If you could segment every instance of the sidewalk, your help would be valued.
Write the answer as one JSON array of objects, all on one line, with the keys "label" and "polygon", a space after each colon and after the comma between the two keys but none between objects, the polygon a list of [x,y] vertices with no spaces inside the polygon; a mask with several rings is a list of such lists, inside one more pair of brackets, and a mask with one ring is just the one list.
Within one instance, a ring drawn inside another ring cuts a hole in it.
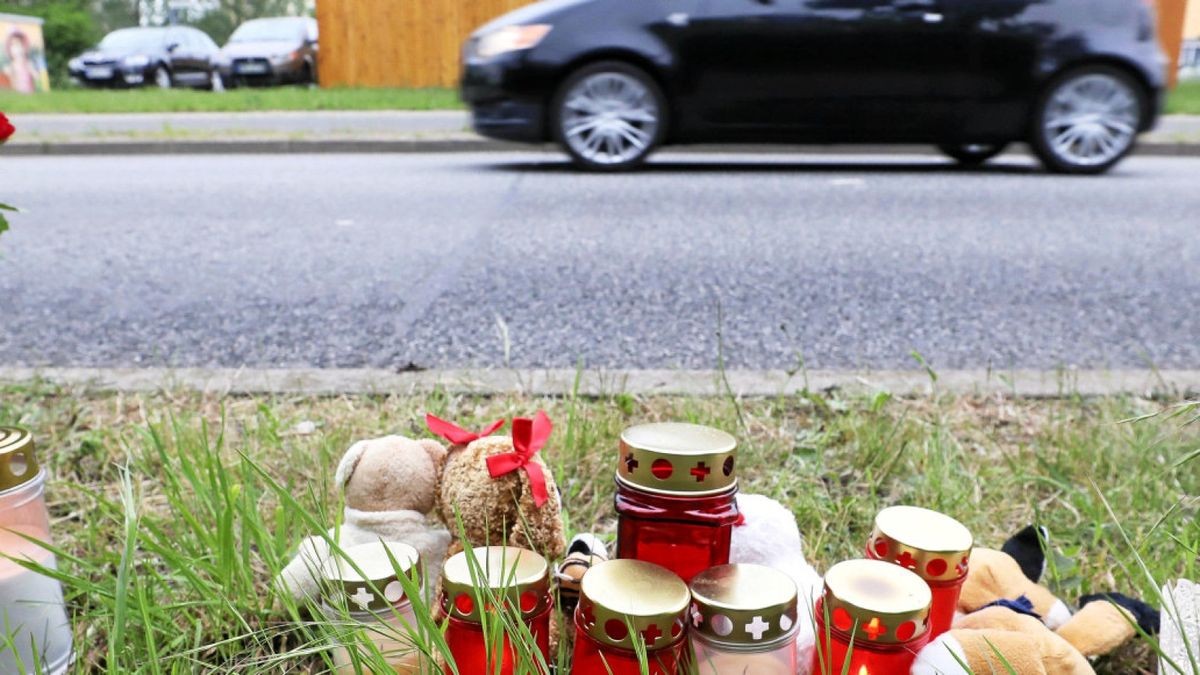
[{"label": "sidewalk", "polygon": [[[75,154],[370,152],[431,152],[528,150],[526,146],[483,139],[470,131],[470,115],[463,111],[323,111],[317,112],[93,114],[62,114],[14,115],[12,120],[19,132],[0,151],[6,155]],[[1200,156],[1200,116],[1165,115],[1156,131],[1142,137],[1139,154]],[[905,152],[933,152],[924,146],[858,147],[831,146],[833,151]],[[795,149],[759,146],[760,152]]]}]

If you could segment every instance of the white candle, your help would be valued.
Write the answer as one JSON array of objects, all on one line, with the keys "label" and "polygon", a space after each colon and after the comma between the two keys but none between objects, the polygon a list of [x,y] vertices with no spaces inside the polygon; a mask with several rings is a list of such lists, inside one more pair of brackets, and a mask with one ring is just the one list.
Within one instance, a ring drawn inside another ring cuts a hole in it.
[{"label": "white candle", "polygon": [[[71,655],[71,631],[64,608],[61,587],[56,580],[24,568],[9,557],[32,562],[52,569],[57,564],[52,553],[20,536],[18,531],[36,538],[46,538],[46,533],[20,527],[5,529],[0,525],[0,552],[8,557],[0,558],[0,632],[16,646],[16,654],[10,649],[0,649],[0,673],[30,672],[35,661],[49,673],[58,673],[67,670]],[[36,653],[32,644],[38,645]]]}]

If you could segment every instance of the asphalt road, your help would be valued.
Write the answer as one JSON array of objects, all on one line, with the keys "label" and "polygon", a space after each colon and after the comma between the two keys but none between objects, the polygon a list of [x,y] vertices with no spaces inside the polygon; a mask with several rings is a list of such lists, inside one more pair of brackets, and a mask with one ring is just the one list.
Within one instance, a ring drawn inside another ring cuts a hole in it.
[{"label": "asphalt road", "polygon": [[720,329],[727,365],[746,368],[793,367],[801,358],[810,368],[914,367],[914,349],[937,368],[1200,367],[1200,159],[1134,158],[1106,178],[1047,177],[1021,156],[981,171],[957,170],[935,158],[663,155],[644,173],[607,176],[575,174],[555,155],[498,153],[479,155],[13,157],[0,159],[0,197],[29,209],[0,240],[0,365],[445,366],[715,367]]}]

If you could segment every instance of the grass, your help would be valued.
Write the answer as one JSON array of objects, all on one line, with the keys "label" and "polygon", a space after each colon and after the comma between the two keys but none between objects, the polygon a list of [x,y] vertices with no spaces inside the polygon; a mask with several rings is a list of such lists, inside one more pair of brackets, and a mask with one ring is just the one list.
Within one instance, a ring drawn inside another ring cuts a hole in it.
[{"label": "grass", "polygon": [[1180,82],[1175,90],[1170,94],[1167,104],[1167,112],[1175,114],[1185,114],[1200,115],[1200,80],[1193,79]]},{"label": "grass", "polygon": [[[1179,577],[1200,579],[1200,473],[1197,469],[1200,425],[1160,413],[1171,404],[1134,398],[1041,401],[967,397],[900,399],[889,396],[843,397],[835,393],[746,400],[616,396],[602,399],[472,398],[445,395],[369,397],[221,397],[175,392],[152,395],[93,394],[35,383],[0,388],[0,424],[20,424],[35,430],[50,477],[48,490],[61,571],[75,624],[79,672],[304,672],[325,662],[324,641],[345,624],[308,621],[305,612],[274,592],[270,582],[302,536],[335,524],[340,507],[331,476],[338,457],[355,439],[393,433],[423,437],[422,414],[429,411],[467,425],[545,408],[558,425],[545,454],[558,479],[571,529],[614,533],[611,473],[618,433],[629,424],[654,420],[689,420],[732,430],[740,437],[742,489],[774,496],[792,507],[806,536],[807,555],[820,570],[859,553],[874,514],[881,506],[909,502],[952,513],[971,527],[981,545],[996,546],[1029,521],[1047,525],[1053,536],[1048,585],[1071,604],[1082,593],[1117,590],[1152,600],[1160,582]],[[1153,673],[1154,647],[1140,639],[1095,664],[1100,674]],[[436,628],[425,627],[431,652],[440,650]]]},{"label": "grass", "polygon": [[355,88],[312,89],[300,87],[277,87],[273,88],[241,88],[220,93],[185,90],[99,90],[65,89],[34,96],[27,96],[0,92],[0,110],[10,114],[33,113],[134,113],[157,112],[216,112],[346,110],[428,110],[455,109],[461,107],[456,90],[441,88],[419,89],[377,89]]}]

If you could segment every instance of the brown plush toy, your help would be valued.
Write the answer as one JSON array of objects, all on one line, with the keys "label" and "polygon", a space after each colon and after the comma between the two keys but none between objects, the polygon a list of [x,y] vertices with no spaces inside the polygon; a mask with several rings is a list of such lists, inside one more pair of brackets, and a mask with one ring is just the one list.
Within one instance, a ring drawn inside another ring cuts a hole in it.
[{"label": "brown plush toy", "polygon": [[[966,672],[1008,672],[1009,665],[1019,675],[1090,675],[1094,672],[1089,660],[1109,653],[1142,632],[1153,634],[1158,631],[1159,612],[1139,601],[1116,593],[1082,597],[1080,610],[1076,613],[1037,581],[1042,572],[1043,558],[1038,530],[1028,528],[1006,543],[1004,551],[977,548],[971,553],[970,568],[959,602],[960,617],[952,630],[931,642],[919,655],[912,671],[915,675],[955,675]],[[971,668],[963,670],[960,661]]]},{"label": "brown plush toy", "polygon": [[[563,555],[566,545],[559,492],[552,475],[537,453],[548,439],[552,428],[549,418],[540,410],[534,419],[517,418],[512,421],[512,437],[485,436],[499,426],[494,425],[482,434],[471,434],[431,415],[426,418],[431,429],[452,443],[442,478],[439,507],[443,519],[455,538],[450,554],[462,550],[463,546],[509,545],[533,550],[552,562]],[[466,542],[458,541],[460,521]]]}]

